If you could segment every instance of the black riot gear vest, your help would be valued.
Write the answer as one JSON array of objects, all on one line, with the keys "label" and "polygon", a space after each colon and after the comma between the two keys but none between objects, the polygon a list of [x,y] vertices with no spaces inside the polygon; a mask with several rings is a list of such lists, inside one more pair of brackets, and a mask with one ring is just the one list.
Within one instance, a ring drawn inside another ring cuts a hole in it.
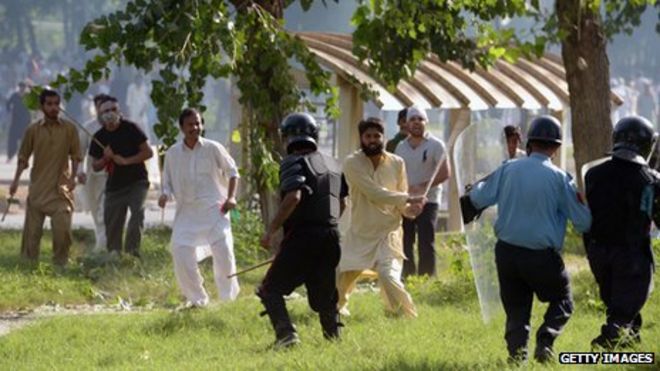
[{"label": "black riot gear vest", "polygon": [[307,226],[336,226],[340,211],[339,200],[341,184],[341,174],[338,163],[331,157],[317,151],[303,155],[290,154],[280,164],[280,191],[282,198],[286,193],[300,189],[303,195],[299,204],[284,224],[285,232],[294,227]]},{"label": "black riot gear vest", "polygon": [[660,177],[657,172],[646,166],[615,157],[589,170],[586,175],[586,195],[593,218],[591,229],[587,237],[589,243],[619,247],[641,248],[645,250],[652,256],[650,240],[650,232],[651,222],[660,225]]}]

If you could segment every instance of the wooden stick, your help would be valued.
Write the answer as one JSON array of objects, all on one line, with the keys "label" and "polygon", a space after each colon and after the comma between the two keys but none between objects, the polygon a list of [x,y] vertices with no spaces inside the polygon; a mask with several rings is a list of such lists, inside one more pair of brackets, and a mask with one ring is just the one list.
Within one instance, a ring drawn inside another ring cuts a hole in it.
[{"label": "wooden stick", "polygon": [[231,278],[248,272],[256,269],[263,266],[270,264],[274,261],[274,257],[264,261],[263,261],[252,266],[232,274],[227,277],[227,278]]},{"label": "wooden stick", "polygon": [[60,111],[64,113],[73,123],[81,129],[89,136],[91,137],[92,141],[93,141],[102,149],[106,148],[105,147],[99,140],[95,138],[93,134],[91,133],[70,114],[65,110],[60,108]]},{"label": "wooden stick", "polygon": [[4,222],[5,219],[10,209],[11,204],[17,201],[16,200],[13,196],[10,196],[7,200],[7,206],[4,212],[0,221],[0,222]]}]

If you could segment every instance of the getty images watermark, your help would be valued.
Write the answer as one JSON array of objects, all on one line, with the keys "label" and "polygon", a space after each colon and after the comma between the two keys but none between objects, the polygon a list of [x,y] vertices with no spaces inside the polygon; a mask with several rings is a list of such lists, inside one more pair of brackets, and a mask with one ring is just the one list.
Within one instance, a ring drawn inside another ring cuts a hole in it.
[{"label": "getty images watermark", "polygon": [[563,352],[559,354],[559,363],[562,364],[641,364],[655,364],[655,354],[652,352]]}]

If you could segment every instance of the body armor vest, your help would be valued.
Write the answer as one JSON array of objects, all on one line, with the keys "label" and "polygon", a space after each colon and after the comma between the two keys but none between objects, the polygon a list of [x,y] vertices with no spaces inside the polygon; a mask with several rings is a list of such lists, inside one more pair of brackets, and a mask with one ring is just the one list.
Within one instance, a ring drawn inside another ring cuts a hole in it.
[{"label": "body armor vest", "polygon": [[338,164],[333,158],[317,151],[303,155],[289,155],[282,162],[280,169],[280,190],[282,198],[286,193],[300,188],[302,194],[301,201],[284,224],[285,231],[293,227],[306,226],[336,226],[340,212],[339,199],[341,184],[341,177]]}]

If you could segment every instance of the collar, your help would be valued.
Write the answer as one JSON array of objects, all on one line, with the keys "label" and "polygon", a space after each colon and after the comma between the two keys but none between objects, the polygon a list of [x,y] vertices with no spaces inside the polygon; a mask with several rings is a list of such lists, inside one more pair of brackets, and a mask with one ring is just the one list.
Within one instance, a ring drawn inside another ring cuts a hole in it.
[{"label": "collar", "polygon": [[181,145],[184,150],[186,150],[191,151],[201,147],[204,147],[205,145],[206,140],[202,137],[200,137],[192,150],[190,147],[189,148],[185,142],[185,138],[182,138],[181,141]]},{"label": "collar", "polygon": [[39,123],[42,126],[44,126],[48,124],[60,124],[61,122],[61,120],[59,118],[54,120],[49,119],[45,117],[42,117]]},{"label": "collar", "polygon": [[546,161],[550,160],[550,157],[544,154],[537,152],[532,152],[529,156],[530,158],[534,158],[538,159],[542,161]]}]

